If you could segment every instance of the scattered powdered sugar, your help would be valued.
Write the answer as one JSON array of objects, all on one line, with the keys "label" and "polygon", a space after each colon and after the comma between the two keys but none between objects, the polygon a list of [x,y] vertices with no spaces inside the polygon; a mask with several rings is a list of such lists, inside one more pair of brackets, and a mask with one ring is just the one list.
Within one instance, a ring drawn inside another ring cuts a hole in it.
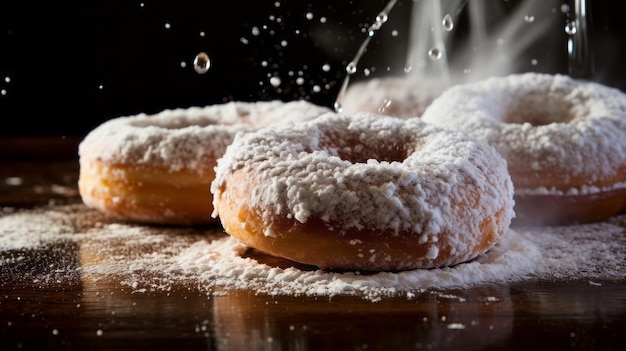
[{"label": "scattered powdered sugar", "polygon": [[275,100],[258,102],[231,102],[203,107],[195,107],[166,110],[154,115],[141,114],[133,116],[115,118],[103,123],[88,134],[79,147],[80,159],[97,160],[108,163],[167,167],[172,170],[189,169],[201,169],[214,166],[211,162],[206,162],[206,158],[219,158],[238,132],[246,132],[276,123],[307,120],[328,112],[328,108],[318,106],[303,100],[299,101],[285,102]]},{"label": "scattered powdered sugar", "polygon": [[[234,289],[247,289],[262,293],[281,295],[306,295],[317,296],[352,295],[374,300],[388,296],[407,295],[427,289],[461,288],[537,280],[622,280],[626,278],[626,216],[618,216],[602,223],[557,227],[516,228],[508,232],[494,248],[472,261],[447,268],[366,274],[355,272],[327,272],[250,253],[249,249],[222,232],[221,228],[191,228],[157,227],[118,223],[81,204],[69,205],[54,205],[25,210],[6,209],[0,212],[0,271],[8,271],[31,260],[33,265],[45,260],[44,268],[50,266],[49,275],[56,275],[50,284],[61,283],[78,275],[83,279],[96,279],[103,276],[112,277],[129,286],[136,292],[159,290],[166,291],[182,286],[191,286],[209,294],[226,293]],[[62,250],[61,256],[78,256],[80,264],[76,265],[46,259],[47,252]],[[46,276],[28,276],[23,278],[46,282]]]},{"label": "scattered powdered sugar", "polygon": [[[399,235],[425,236],[433,244],[425,260],[436,260],[444,248],[452,261],[437,261],[444,265],[468,259],[484,232],[480,227],[485,219],[502,211],[502,221],[493,226],[496,233],[505,232],[513,215],[512,186],[504,161],[491,146],[477,142],[466,134],[429,125],[416,118],[402,119],[364,113],[353,116],[329,113],[311,121],[268,128],[238,136],[218,162],[215,179],[211,188],[214,198],[215,215],[219,215],[221,202],[226,200],[242,207],[247,206],[260,213],[264,228],[272,228],[274,224],[288,218],[303,223],[312,220],[321,220],[338,235],[367,228]],[[242,169],[250,180],[245,182],[229,182],[229,175]],[[439,233],[450,233],[445,244],[437,243]],[[285,240],[298,240],[297,234],[281,233]],[[424,262],[424,266],[435,266]]]},{"label": "scattered powdered sugar", "polygon": [[385,295],[429,288],[445,288],[477,286],[487,283],[500,283],[512,280],[519,280],[533,272],[533,267],[540,259],[540,253],[536,246],[513,232],[507,234],[498,246],[476,260],[449,268],[395,272],[383,272],[372,274],[361,274],[357,272],[325,272],[320,270],[306,271],[291,267],[287,268],[272,267],[249,258],[242,258],[241,253],[247,249],[231,237],[209,242],[201,242],[180,253],[179,262],[186,272],[190,272],[206,283],[218,282],[226,276],[238,288],[252,288],[268,294],[278,294],[329,295],[346,294]]},{"label": "scattered powdered sugar", "polygon": [[551,189],[550,185],[537,189],[523,189],[513,175],[516,191],[530,193],[555,194],[566,193],[587,194],[605,190],[595,185],[617,178],[621,181],[619,187],[623,187],[623,168],[626,163],[626,95],[619,90],[596,83],[572,79],[568,76],[533,73],[526,73],[499,77],[492,77],[480,82],[454,86],[441,94],[425,111],[422,118],[427,122],[461,129],[492,145],[507,159],[510,168],[528,170],[581,177],[589,182],[582,187],[571,185],[574,189]]}]

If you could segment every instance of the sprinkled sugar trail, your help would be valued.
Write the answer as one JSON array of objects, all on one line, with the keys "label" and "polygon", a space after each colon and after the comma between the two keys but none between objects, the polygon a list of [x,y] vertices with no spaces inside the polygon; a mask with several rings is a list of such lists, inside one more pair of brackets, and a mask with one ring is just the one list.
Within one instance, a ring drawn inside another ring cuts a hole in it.
[{"label": "sprinkled sugar trail", "polygon": [[[426,289],[466,288],[476,286],[536,280],[570,279],[596,281],[626,279],[626,216],[620,216],[604,222],[586,225],[534,228],[518,228],[509,232],[495,248],[471,262],[444,269],[418,270],[397,273],[385,272],[370,274],[327,272],[265,262],[262,256],[253,259],[246,247],[222,233],[219,227],[204,229],[153,227],[112,222],[103,215],[81,205],[53,205],[27,210],[6,209],[0,212],[0,271],[9,272],[13,265],[27,263],[32,252],[44,254],[50,248],[65,243],[72,243],[77,245],[65,245],[68,255],[80,255],[80,265],[73,267],[55,267],[56,276],[51,284],[61,284],[67,279],[80,275],[81,279],[96,279],[102,275],[114,277],[137,292],[175,289],[178,285],[195,286],[201,291],[210,294],[236,289],[252,289],[261,293],[280,295],[300,295],[319,296],[352,295],[374,300],[389,296],[402,295]],[[23,278],[43,281],[46,277],[29,277]]]},{"label": "sprinkled sugar trail", "polygon": [[335,111],[339,112],[343,112],[343,104],[350,80],[350,76],[357,72],[357,66],[359,61],[366,51],[371,39],[388,19],[388,15],[395,5],[396,0],[391,0],[386,4],[384,9],[377,15],[374,23],[367,28],[367,36],[361,44],[354,58],[347,64],[346,69],[347,76],[345,76],[334,105]]}]

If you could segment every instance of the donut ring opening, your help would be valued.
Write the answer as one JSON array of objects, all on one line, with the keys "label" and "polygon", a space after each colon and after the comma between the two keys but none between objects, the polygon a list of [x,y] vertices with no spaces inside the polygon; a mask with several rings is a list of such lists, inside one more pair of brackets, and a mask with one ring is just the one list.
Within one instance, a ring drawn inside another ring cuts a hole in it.
[{"label": "donut ring opening", "polygon": [[516,98],[503,105],[503,109],[500,113],[494,114],[494,120],[506,123],[519,124],[523,124],[527,123],[534,127],[552,124],[553,123],[569,123],[576,117],[572,112],[573,106],[571,101],[565,99],[561,96],[555,97],[542,92],[533,92]]},{"label": "donut ring opening", "polygon": [[[327,152],[353,164],[366,164],[371,160],[376,160],[380,162],[402,162],[411,154],[417,150],[415,143],[410,136],[403,135],[402,141],[390,136],[379,138],[372,138],[368,140],[355,131],[347,131],[341,134],[334,133],[331,131],[324,131],[321,135],[318,149],[315,151]],[[311,149],[307,151],[313,152]]]}]

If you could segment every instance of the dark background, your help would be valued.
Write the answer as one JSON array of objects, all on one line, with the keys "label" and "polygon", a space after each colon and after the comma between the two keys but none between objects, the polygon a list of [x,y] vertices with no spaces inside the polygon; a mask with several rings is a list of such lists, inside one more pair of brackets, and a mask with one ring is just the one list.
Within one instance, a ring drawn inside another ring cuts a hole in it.
[{"label": "dark background", "polygon": [[[143,112],[154,113],[167,108],[200,106],[234,100],[247,101],[276,99],[287,100],[302,98],[331,107],[345,75],[345,66],[354,55],[365,36],[361,30],[372,23],[387,1],[312,1],[290,0],[268,1],[153,1],[149,0],[13,1],[3,0],[0,5],[0,116],[0,136],[81,136],[109,118]],[[601,68],[592,78],[625,91],[626,39],[621,1],[589,1],[593,18],[591,35],[594,63]],[[364,66],[380,68],[370,76],[401,73],[403,67],[397,63],[405,57],[408,38],[407,29],[412,1],[400,0],[390,14],[389,21],[375,38],[362,62]],[[533,68],[554,73],[567,73],[565,47],[551,47],[553,66]],[[203,50],[211,58],[211,67],[205,75],[197,74],[193,68],[193,57]],[[268,82],[271,76],[280,76],[281,86],[275,87]],[[506,8],[514,8],[517,1],[504,1]],[[463,33],[463,17],[457,25],[459,36]],[[321,69],[327,63],[330,70]]]}]

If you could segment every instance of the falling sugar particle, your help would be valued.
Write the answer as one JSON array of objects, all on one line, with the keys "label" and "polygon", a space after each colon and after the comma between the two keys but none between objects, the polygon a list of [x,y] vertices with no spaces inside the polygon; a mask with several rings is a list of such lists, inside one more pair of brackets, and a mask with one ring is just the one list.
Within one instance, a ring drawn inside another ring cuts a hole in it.
[{"label": "falling sugar particle", "polygon": [[376,23],[381,25],[388,21],[388,15],[384,10],[377,15],[376,20],[375,18]]},{"label": "falling sugar particle", "polygon": [[203,74],[207,72],[209,70],[210,66],[210,60],[208,56],[205,52],[202,52],[195,56],[193,63],[194,65],[194,70],[199,74]]},{"label": "falling sugar particle", "polygon": [[578,32],[577,31],[576,23],[573,21],[569,22],[568,22],[565,27],[565,32],[569,35],[574,35]]},{"label": "falling sugar particle", "polygon": [[534,22],[535,18],[534,16],[530,15],[525,15],[524,18],[525,21],[529,23],[530,23]]},{"label": "falling sugar particle", "polygon": [[103,335],[103,331],[100,329],[99,328],[96,332],[97,337],[98,336],[102,336]]},{"label": "falling sugar particle", "polygon": [[273,87],[277,87],[280,86],[281,82],[281,79],[278,77],[275,76],[271,77],[269,81],[270,83]]},{"label": "falling sugar particle", "polygon": [[435,48],[431,48],[428,52],[428,57],[429,55],[430,59],[434,61],[437,60],[438,60],[442,57],[442,53],[441,52],[438,48],[434,47]]},{"label": "falling sugar particle", "polygon": [[375,21],[367,30],[368,34],[370,37],[374,36],[375,32],[381,28],[383,24],[387,22],[388,21],[388,17],[387,13],[383,11],[378,14]]},{"label": "falling sugar particle", "polygon": [[166,30],[167,29],[170,29],[171,28],[171,24],[167,22],[166,22],[164,26]]},{"label": "falling sugar particle", "polygon": [[379,106],[378,111],[379,113],[383,113],[391,104],[393,102],[389,99],[384,99],[384,100],[381,106]]},{"label": "falling sugar particle", "polygon": [[351,75],[355,73],[356,73],[357,69],[356,64],[354,62],[350,62],[346,67],[346,72]]},{"label": "falling sugar particle", "polygon": [[343,111],[343,107],[341,103],[336,101],[337,102],[335,102],[333,107],[334,107],[335,112],[340,113],[344,112]]},{"label": "falling sugar particle", "polygon": [[251,28],[251,34],[254,36],[258,36],[260,33],[260,29],[257,27],[255,26]]},{"label": "falling sugar particle", "polygon": [[446,14],[443,19],[442,22],[442,24],[445,30],[449,32],[450,31],[452,31],[454,27],[454,23],[451,16],[448,14]]},{"label": "falling sugar particle", "polygon": [[98,87],[99,90],[103,90],[104,87],[101,83]]},{"label": "falling sugar particle", "polygon": [[308,11],[305,15],[305,18],[309,20],[312,20],[314,17],[313,13],[309,12]]},{"label": "falling sugar particle", "polygon": [[187,65],[185,61],[181,61],[180,65],[182,69],[183,68],[186,68]]},{"label": "falling sugar particle", "polygon": [[7,177],[5,180],[5,184],[9,186],[19,186],[23,184],[23,179],[20,177]]},{"label": "falling sugar particle", "polygon": [[202,31],[199,33],[200,37],[205,37],[206,33],[203,31]]},{"label": "falling sugar particle", "polygon": [[447,325],[447,329],[460,330],[464,329],[466,328],[464,324],[460,323],[451,323]]},{"label": "falling sugar particle", "polygon": [[392,30],[391,34],[393,37],[397,37],[399,33],[398,32],[397,30]]},{"label": "falling sugar particle", "polygon": [[5,96],[7,95],[7,91],[5,89],[1,89],[3,90],[0,90],[0,95]]},{"label": "falling sugar particle", "polygon": [[8,76],[6,76],[4,80],[5,80],[6,83],[10,83],[11,82],[11,78]]},{"label": "falling sugar particle", "polygon": [[330,66],[329,64],[325,64],[322,66],[322,70],[325,72],[329,72],[331,67]]},{"label": "falling sugar particle", "polygon": [[536,59],[532,59],[531,61],[531,65],[536,66],[538,64],[538,60]]},{"label": "falling sugar particle", "polygon": [[354,58],[346,67],[347,76],[345,77],[335,100],[334,106],[336,112],[342,112],[342,103],[349,85],[350,77],[352,74],[356,73],[357,68],[357,64],[362,56],[365,52],[370,41],[375,32],[388,20],[388,14],[395,4],[397,0],[390,0],[376,18],[376,22],[367,28],[368,35],[361,44]]},{"label": "falling sugar particle", "polygon": [[570,10],[570,6],[567,4],[562,4],[561,7],[561,12],[564,13],[568,13]]}]

